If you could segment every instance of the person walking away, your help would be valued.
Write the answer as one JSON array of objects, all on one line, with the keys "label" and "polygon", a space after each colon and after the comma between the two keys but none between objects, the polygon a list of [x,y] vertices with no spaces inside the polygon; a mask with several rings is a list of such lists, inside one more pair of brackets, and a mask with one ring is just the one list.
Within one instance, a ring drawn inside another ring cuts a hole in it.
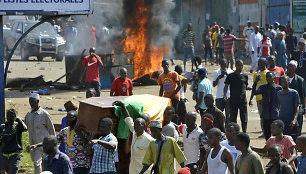
[{"label": "person walking away", "polygon": [[297,91],[289,88],[289,84],[290,84],[288,76],[285,75],[280,78],[280,83],[282,87],[282,91],[278,91],[277,96],[280,103],[280,108],[279,119],[283,121],[285,125],[284,130],[284,134],[286,135],[290,135],[293,139],[295,141],[298,135],[298,127],[297,123],[298,113],[298,108],[300,101],[299,96]]},{"label": "person walking away", "polygon": [[205,161],[202,170],[202,172],[210,174],[225,174],[229,171],[230,174],[234,174],[234,162],[232,154],[228,149],[222,146],[221,146],[220,142],[221,138],[221,131],[217,128],[213,128],[208,131],[208,140],[209,144],[212,148],[206,159],[206,163]]},{"label": "person walking away", "polygon": [[27,127],[23,121],[19,118],[17,116],[17,111],[14,109],[8,109],[6,112],[6,122],[0,125],[0,144],[2,147],[3,162],[4,168],[7,174],[14,174],[18,173],[18,170],[20,166],[21,162],[23,146],[22,145],[22,133],[26,131],[27,131]]},{"label": "person walking away", "polygon": [[286,159],[289,165],[290,164],[294,169],[295,167],[294,161],[296,158],[296,151],[295,147],[296,145],[291,136],[283,135],[284,125],[284,123],[280,120],[276,120],[272,122],[271,127],[271,132],[273,136],[269,138],[266,142],[266,144],[263,148],[259,148],[251,146],[252,150],[253,150],[258,153],[262,153],[264,154],[268,152],[272,145],[278,145],[281,147],[283,154],[283,156],[282,157]]},{"label": "person walking away", "polygon": [[116,173],[115,160],[115,155],[118,144],[117,138],[111,133],[111,128],[112,130],[113,123],[112,119],[108,118],[104,118],[100,121],[99,128],[99,133],[98,133],[100,137],[99,139],[94,139],[89,141],[89,143],[87,147],[87,151],[88,155],[92,156],[92,162],[91,166],[89,174],[90,173],[101,173],[114,174]]},{"label": "person walking away", "polygon": [[207,110],[203,113],[205,114],[208,113],[212,115],[213,115],[214,119],[214,127],[218,128],[223,132],[225,132],[225,117],[222,111],[217,108],[214,104],[214,99],[212,94],[207,94],[204,98],[205,105],[207,106]]},{"label": "person walking away", "polygon": [[199,82],[198,86],[197,95],[197,99],[195,107],[196,111],[202,116],[204,112],[207,108],[206,104],[205,106],[204,97],[208,94],[213,94],[213,87],[210,81],[207,77],[207,71],[205,68],[201,68],[197,70],[198,77],[200,82]]},{"label": "person walking away", "polygon": [[152,132],[152,137],[156,139],[155,141],[151,141],[149,146],[143,159],[143,167],[140,173],[141,174],[142,174],[148,169],[151,164],[154,164],[152,170],[156,171],[156,173],[167,174],[173,174],[174,172],[174,158],[179,163],[182,168],[184,167],[184,163],[186,159],[183,153],[179,147],[177,143],[173,138],[165,136],[162,133],[162,122],[157,120],[152,120],[150,124],[151,134]]},{"label": "person walking away", "polygon": [[[89,51],[90,55],[86,56],[83,60],[82,64],[85,68],[86,67],[86,89],[93,88],[97,91],[96,92],[97,97],[100,97],[100,83],[99,70],[99,66],[103,68],[103,64],[100,57],[96,54],[96,51],[94,47],[91,47]],[[83,74],[85,73],[85,69],[83,67],[83,70],[81,74],[80,81],[81,82],[83,78]]]},{"label": "person walking away", "polygon": [[74,49],[73,51],[73,46],[74,42],[76,39],[78,32],[77,28],[74,25],[74,21],[72,20],[68,20],[67,22],[67,26],[64,31],[64,37],[66,41],[67,47],[69,53],[73,53]]},{"label": "person walking away", "polygon": [[297,174],[302,174],[306,173],[306,136],[304,135],[297,137],[297,148],[298,152],[302,152],[300,156],[297,157]]},{"label": "person walking away", "polygon": [[217,46],[219,43],[219,60],[223,59],[224,57],[224,41],[223,43],[222,39],[224,35],[224,29],[222,26],[220,29],[220,33],[217,37]]},{"label": "person walking away", "polygon": [[[30,93],[29,99],[29,103],[31,107],[30,111],[26,114],[25,119],[25,123],[28,128],[29,136],[29,141],[30,145],[33,145],[42,142],[44,138],[50,135],[55,135],[55,130],[49,113],[39,106],[39,98],[40,100],[39,94],[34,93]],[[40,147],[30,151],[31,158],[34,164],[34,174],[39,174],[42,172],[42,168],[41,164],[42,164],[43,149]]]},{"label": "person walking away", "polygon": [[43,151],[48,155],[44,160],[44,171],[48,171],[55,174],[73,174],[73,171],[72,164],[68,156],[65,154],[59,151],[57,147],[57,140],[55,136],[48,136],[43,139]]},{"label": "person walking away", "polygon": [[[129,128],[132,133],[131,154],[131,159],[129,167],[129,173],[140,173],[141,170],[143,166],[142,165],[142,161],[151,141],[155,141],[154,140],[151,136],[151,135],[145,132],[146,127],[146,123],[144,119],[140,117],[135,120],[135,122],[134,122],[124,104],[120,101],[115,101],[115,105],[121,106],[123,109],[125,119],[125,123],[129,126]],[[147,174],[150,172],[146,172]]]},{"label": "person walking away", "polygon": [[259,155],[250,149],[249,144],[250,144],[250,140],[249,136],[245,133],[240,133],[236,136],[235,145],[236,149],[241,151],[242,153],[243,154],[239,155],[236,161],[235,168],[235,174],[264,174],[264,171],[261,159]]},{"label": "person walking away", "polygon": [[257,70],[258,60],[258,50],[257,52],[259,45],[260,41],[261,43],[262,38],[261,34],[259,32],[259,26],[257,26],[256,25],[255,30],[251,35],[249,39],[249,50],[251,54],[251,58],[252,62],[250,72],[251,74],[252,72]]},{"label": "person walking away", "polygon": [[[252,89],[248,87],[248,77],[246,74],[242,73],[243,67],[243,61],[239,59],[235,62],[236,70],[232,73],[227,76],[225,82],[224,81],[225,84],[223,92],[223,96],[225,101],[229,100],[230,110],[231,110],[230,119],[231,122],[237,122],[237,118],[238,110],[239,108],[240,114],[240,118],[243,132],[247,132],[247,124],[248,120],[247,107],[246,90]],[[227,95],[228,87],[230,87],[230,92],[231,96],[228,100]]]},{"label": "person walking away", "polygon": [[180,96],[179,92],[181,88],[181,84],[179,76],[175,71],[170,71],[169,67],[169,63],[168,60],[163,60],[162,63],[163,73],[159,75],[158,80],[158,84],[160,85],[159,96],[161,96],[166,97],[171,99],[172,105],[177,113],[178,110],[178,104],[180,100]]},{"label": "person walking away", "polygon": [[268,151],[268,153],[270,160],[271,165],[266,169],[266,174],[272,174],[276,173],[283,174],[294,174],[294,172],[291,166],[286,163],[281,161],[282,152],[281,148],[277,145],[272,145]]},{"label": "person walking away", "polygon": [[283,68],[281,67],[276,66],[276,59],[274,55],[272,55],[268,57],[268,63],[269,65],[267,69],[272,72],[274,73],[275,77],[275,84],[277,84],[278,86],[279,82],[279,78],[284,75],[285,75],[285,72]]},{"label": "person walking away", "polygon": [[[269,72],[266,68],[266,59],[264,58],[260,58],[258,62],[258,71],[255,72],[253,78],[253,80],[254,84],[258,77],[257,85],[254,87],[257,89],[262,85],[267,84],[266,75],[267,72]],[[257,95],[256,94],[256,99],[258,111],[261,119],[260,124],[261,122],[261,128],[263,133],[264,133],[264,129],[263,122],[264,121],[261,116],[262,115],[263,107],[263,98],[261,94]],[[250,98],[249,102],[249,106],[251,106],[253,105],[252,100],[254,96],[252,92]]]},{"label": "person walking away", "polygon": [[[260,56],[266,58],[267,60],[270,55],[270,52],[272,51],[270,51],[272,47],[272,43],[271,43],[270,39],[267,38],[267,34],[266,36],[264,33],[263,38],[259,43],[258,46],[257,54],[260,55]],[[273,50],[272,52],[274,52]]]},{"label": "person walking away", "polygon": [[251,34],[254,32],[254,28],[255,27],[251,26],[251,21],[249,21],[251,20],[247,21],[247,25],[244,29],[243,32],[243,36],[247,39],[249,40],[245,42],[245,46],[247,57],[250,55],[249,48],[250,43],[249,42]]},{"label": "person walking away", "polygon": [[284,38],[284,36],[282,32],[278,32],[277,37],[277,38],[274,42],[274,44],[272,44],[275,51],[276,59],[276,66],[283,67],[284,70],[286,70],[287,64],[286,46],[285,42],[283,38]]},{"label": "person walking away", "polygon": [[[241,151],[237,150],[235,146],[235,138],[240,132],[240,128],[238,124],[232,122],[227,125],[225,133],[227,139],[220,142],[221,146],[225,147],[226,148],[232,153],[234,161],[234,165],[235,163],[237,158],[241,153]],[[226,173],[229,174],[229,172]]]},{"label": "person walking away", "polygon": [[220,45],[218,41],[217,40],[217,39],[220,34],[219,27],[215,27],[215,32],[214,32],[212,37],[213,43],[213,49],[215,53],[216,61],[217,64],[219,64],[219,53],[220,55],[219,51],[220,51],[219,49]]},{"label": "person walking away", "polygon": [[120,77],[117,77],[113,82],[111,87],[110,96],[129,96],[133,95],[133,87],[132,80],[128,78],[127,77],[127,69],[125,68],[121,68],[120,71]]},{"label": "person walking away", "polygon": [[187,114],[186,105],[186,101],[188,101],[186,97],[185,99],[185,93],[187,89],[187,83],[191,81],[193,81],[188,79],[183,76],[182,77],[183,70],[181,66],[180,65],[176,65],[175,68],[175,72],[177,72],[179,76],[182,86],[180,90],[180,100],[178,105],[178,109],[177,113],[178,117],[178,124],[183,124],[185,123],[184,119],[186,112]]},{"label": "person walking away", "polygon": [[297,37],[293,35],[294,31],[292,28],[289,28],[288,32],[288,36],[287,34],[285,41],[287,50],[288,61],[289,60],[291,59],[293,54],[296,49],[297,43]]},{"label": "person walking away", "polygon": [[[217,86],[217,90],[215,102],[216,103],[216,107],[222,111],[222,113],[225,109],[225,117],[226,115],[225,122],[225,127],[230,121],[230,111],[229,102],[228,100],[226,101],[224,100],[223,91],[225,84],[224,82],[227,76],[233,72],[231,69],[227,68],[226,60],[225,59],[221,59],[219,63],[220,65],[220,69],[216,70],[214,74],[213,85],[213,87]],[[229,98],[230,98],[230,93],[229,88],[226,94],[228,99]]]},{"label": "person walking away", "polygon": [[[298,65],[296,70],[296,74],[300,76],[305,80],[306,80],[306,53],[305,49],[306,41],[304,38],[301,38],[298,43],[298,51],[295,51],[293,54],[292,59],[298,62]],[[305,108],[304,107],[304,112],[306,112]],[[305,35],[306,37],[306,34]]]},{"label": "person walking away", "polygon": [[192,25],[193,24],[189,23],[186,30],[184,30],[182,35],[184,50],[184,70],[186,73],[186,64],[189,57],[190,56],[192,64],[191,72],[192,70],[193,72],[194,53],[194,43],[195,35],[192,29]]},{"label": "person walking away", "polygon": [[227,28],[225,34],[222,38],[223,43],[224,41],[224,55],[227,61],[227,69],[230,63],[230,66],[233,71],[234,57],[234,52],[233,47],[234,41],[246,41],[246,39],[239,38],[235,38],[237,37],[231,34],[230,35],[231,31],[228,27],[228,30]]},{"label": "person walking away", "polygon": [[298,111],[298,116],[297,120],[298,124],[298,136],[302,135],[301,134],[303,122],[303,112],[305,116],[305,109],[304,109],[306,105],[306,90],[305,81],[303,78],[296,74],[295,73],[296,70],[298,65],[297,61],[293,60],[292,59],[289,63],[288,67],[287,74],[289,77],[289,83],[290,81],[289,87],[290,89],[294,89],[298,92],[300,99],[300,101]]},{"label": "person walking away", "polygon": [[194,112],[187,112],[185,116],[185,123],[187,124],[183,124],[178,127],[179,132],[183,135],[184,154],[187,159],[185,163],[186,167],[190,167],[191,174],[197,174],[197,173],[199,169],[198,163],[200,155],[200,136],[203,132],[201,128],[196,124],[197,114]]},{"label": "person walking away", "polygon": [[254,82],[252,90],[252,95],[256,95],[261,94],[262,96],[262,110],[260,115],[261,121],[263,125],[263,132],[266,139],[267,140],[270,138],[271,134],[271,125],[274,120],[278,119],[279,115],[279,102],[277,98],[277,92],[282,90],[282,87],[274,83],[275,75],[273,72],[267,72],[266,75],[267,84],[264,84],[256,88],[258,86],[257,84],[260,79],[259,75]]},{"label": "person walking away", "polygon": [[213,65],[213,61],[212,48],[212,37],[209,31],[209,27],[207,27],[202,35],[202,40],[204,51],[204,56],[206,66],[207,64],[207,54],[209,54],[211,59],[211,65]]}]

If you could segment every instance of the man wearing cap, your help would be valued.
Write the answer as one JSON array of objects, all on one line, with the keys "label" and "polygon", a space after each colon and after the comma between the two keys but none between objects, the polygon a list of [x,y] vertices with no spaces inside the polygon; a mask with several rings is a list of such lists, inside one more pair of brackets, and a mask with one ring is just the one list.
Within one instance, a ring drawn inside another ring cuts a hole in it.
[{"label": "man wearing cap", "polygon": [[142,174],[148,169],[151,164],[155,164],[154,165],[152,170],[156,170],[160,172],[157,173],[164,174],[173,174],[174,172],[174,157],[181,166],[182,168],[184,167],[184,163],[186,159],[183,153],[175,140],[171,137],[164,136],[162,133],[162,122],[157,120],[152,120],[150,124],[150,128],[152,135],[152,137],[156,139],[154,142],[154,140],[150,142],[148,149],[143,159],[143,167],[140,173],[141,174]]},{"label": "man wearing cap", "polygon": [[[247,21],[247,25],[244,29],[243,32],[243,36],[249,40],[251,35],[254,31],[253,25],[252,27],[251,25],[251,21],[249,21],[251,20]],[[248,40],[245,44],[245,47],[246,51],[248,57],[249,55],[249,42]]]},{"label": "man wearing cap", "polygon": [[296,74],[300,76],[305,80],[306,78],[306,54],[305,50],[306,40],[303,38],[301,38],[298,43],[298,47],[299,49],[293,53],[292,58],[293,60],[297,61],[297,65]]},{"label": "man wearing cap", "polygon": [[196,103],[195,108],[197,112],[200,112],[201,116],[207,108],[204,101],[204,97],[208,94],[213,94],[213,88],[212,84],[208,78],[207,80],[207,71],[205,68],[201,68],[197,70],[198,78],[200,82],[198,85],[197,95],[197,99]]},{"label": "man wearing cap", "polygon": [[249,50],[251,54],[251,60],[252,62],[250,72],[251,74],[254,71],[256,71],[258,66],[258,58],[259,60],[258,51],[259,43],[260,43],[262,39],[262,35],[259,32],[259,26],[256,26],[254,31],[249,38]]},{"label": "man wearing cap", "polygon": [[[31,107],[30,111],[26,114],[25,119],[25,124],[27,125],[29,133],[29,137],[30,145],[33,145],[42,142],[44,138],[50,135],[55,135],[55,130],[49,113],[39,106],[39,94],[33,93],[31,93],[29,97],[29,103]],[[43,149],[40,147],[30,152],[32,161],[33,161],[34,165],[34,174],[38,174],[42,172],[42,165],[41,167],[43,153]]]},{"label": "man wearing cap", "polygon": [[294,89],[298,92],[300,99],[299,108],[298,112],[299,112],[297,120],[298,124],[298,134],[300,137],[302,128],[303,120],[303,111],[305,115],[306,109],[305,110],[306,102],[306,92],[305,81],[303,78],[296,74],[295,73],[296,70],[298,65],[297,61],[293,60],[292,60],[289,62],[287,74],[289,76],[289,80],[290,84],[289,83],[289,88]]}]

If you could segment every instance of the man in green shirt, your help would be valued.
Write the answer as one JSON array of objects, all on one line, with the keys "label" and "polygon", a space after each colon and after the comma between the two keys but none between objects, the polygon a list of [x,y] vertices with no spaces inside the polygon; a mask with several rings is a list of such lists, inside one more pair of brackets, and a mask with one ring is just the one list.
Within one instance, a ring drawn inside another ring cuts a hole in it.
[{"label": "man in green shirt", "polygon": [[262,162],[260,156],[255,152],[251,150],[249,146],[250,142],[250,140],[249,136],[245,133],[239,133],[236,137],[235,145],[236,149],[242,152],[242,154],[237,158],[235,166],[235,174],[264,174],[264,172]]}]

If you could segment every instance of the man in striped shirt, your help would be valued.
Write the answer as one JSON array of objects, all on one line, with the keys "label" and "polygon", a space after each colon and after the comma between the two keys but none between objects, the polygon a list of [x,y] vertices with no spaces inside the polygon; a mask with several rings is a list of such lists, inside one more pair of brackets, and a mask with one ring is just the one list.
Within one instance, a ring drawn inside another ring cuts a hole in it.
[{"label": "man in striped shirt", "polygon": [[191,58],[192,66],[191,72],[192,70],[193,72],[194,53],[194,39],[195,35],[193,31],[192,30],[192,25],[193,24],[189,23],[187,29],[185,30],[184,31],[182,35],[184,47],[184,71],[186,71],[186,63],[190,55]]},{"label": "man in striped shirt", "polygon": [[236,38],[234,35],[230,34],[231,30],[229,28],[227,29],[226,30],[225,34],[222,39],[222,40],[224,43],[224,55],[227,61],[227,67],[228,67],[230,62],[231,66],[231,69],[233,69],[234,55],[233,45],[235,40],[240,41],[246,41],[247,39],[240,38]]}]

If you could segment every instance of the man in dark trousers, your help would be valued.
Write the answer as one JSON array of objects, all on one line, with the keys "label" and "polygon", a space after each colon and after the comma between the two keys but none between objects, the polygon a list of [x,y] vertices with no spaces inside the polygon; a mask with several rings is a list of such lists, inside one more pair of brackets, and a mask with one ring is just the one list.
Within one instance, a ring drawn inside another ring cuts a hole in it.
[{"label": "man in dark trousers", "polygon": [[301,135],[303,120],[303,112],[305,115],[305,109],[303,109],[306,105],[306,91],[305,82],[303,78],[295,73],[296,70],[298,65],[297,61],[293,60],[291,60],[287,68],[287,75],[289,76],[289,80],[290,84],[289,83],[289,88],[294,89],[298,92],[300,99],[299,107],[298,112],[298,120],[297,118],[298,124],[298,133],[299,137]]},{"label": "man in dark trousers", "polygon": [[[306,53],[305,49],[306,41],[304,38],[301,38],[298,43],[298,46],[299,50],[293,53],[292,58],[292,59],[297,61],[298,65],[296,70],[296,74],[300,76],[305,80],[306,78]],[[305,111],[305,108],[304,109]]]},{"label": "man in dark trousers", "polygon": [[230,111],[231,109],[230,120],[232,122],[237,122],[237,118],[238,110],[239,108],[242,128],[243,132],[246,132],[247,128],[248,117],[247,110],[247,105],[246,90],[252,89],[248,87],[248,77],[246,74],[242,73],[243,67],[243,61],[239,59],[235,62],[236,69],[234,72],[228,75],[224,83],[225,83],[224,91],[223,92],[224,100],[228,100],[227,95],[226,96],[229,85],[230,87],[230,92],[231,96],[229,99]]},{"label": "man in dark trousers", "polygon": [[[85,68],[86,66],[86,87],[87,89],[92,88],[94,88],[98,97],[100,96],[100,85],[99,68],[99,64],[102,68],[103,66],[103,64],[100,57],[96,54],[96,51],[94,47],[91,47],[89,51],[90,55],[86,56],[83,61],[82,64]],[[81,72],[80,82],[81,82],[83,78],[83,74],[85,73],[85,69],[84,68],[82,74]]]}]

